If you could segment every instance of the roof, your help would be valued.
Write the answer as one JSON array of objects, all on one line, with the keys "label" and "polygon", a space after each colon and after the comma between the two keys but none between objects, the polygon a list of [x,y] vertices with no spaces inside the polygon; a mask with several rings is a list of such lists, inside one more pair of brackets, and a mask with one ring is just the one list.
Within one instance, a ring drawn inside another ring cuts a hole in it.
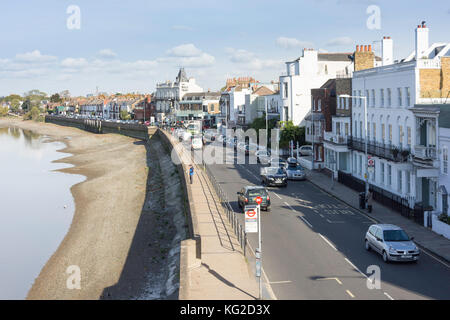
[{"label": "roof", "polygon": [[176,79],[176,80],[178,83],[182,82],[186,82],[190,81],[188,79],[185,71],[184,68],[180,68],[178,75]]},{"label": "roof", "polygon": [[325,120],[325,116],[321,113],[319,113],[313,112],[313,117],[311,117],[311,114],[308,114],[304,119],[304,120],[309,121],[311,120],[316,121],[320,121]]},{"label": "roof", "polygon": [[207,97],[214,98],[218,98],[221,96],[221,92],[190,92],[192,93],[188,93],[184,94],[183,99],[186,97],[196,97],[209,98]]},{"label": "roof", "polygon": [[353,60],[351,57],[353,53],[349,52],[347,53],[318,53],[318,61],[347,61],[351,62]]},{"label": "roof", "polygon": [[253,93],[258,95],[260,96],[273,95],[275,92],[264,86],[262,86],[255,90]]},{"label": "roof", "polygon": [[383,230],[401,230],[403,229],[395,225],[391,224],[377,224],[375,225],[379,227]]}]

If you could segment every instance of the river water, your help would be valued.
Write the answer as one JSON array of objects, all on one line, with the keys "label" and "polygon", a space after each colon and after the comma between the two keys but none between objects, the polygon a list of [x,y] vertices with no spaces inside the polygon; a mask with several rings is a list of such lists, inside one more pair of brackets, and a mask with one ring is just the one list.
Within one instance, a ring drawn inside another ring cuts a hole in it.
[{"label": "river water", "polygon": [[85,180],[85,176],[68,174],[52,171],[72,166],[67,164],[52,163],[52,161],[63,158],[70,155],[56,151],[64,148],[66,144],[59,142],[46,142],[47,137],[38,135],[32,132],[16,128],[0,128],[0,299],[24,299],[36,278],[47,261],[56,250],[70,227],[74,212],[74,200],[70,191],[71,186]]}]

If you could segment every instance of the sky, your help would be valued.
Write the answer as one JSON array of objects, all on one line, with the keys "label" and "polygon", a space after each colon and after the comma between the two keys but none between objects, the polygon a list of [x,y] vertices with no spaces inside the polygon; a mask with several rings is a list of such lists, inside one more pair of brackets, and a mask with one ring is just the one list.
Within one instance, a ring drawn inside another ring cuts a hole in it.
[{"label": "sky", "polygon": [[450,2],[441,0],[425,1],[409,0],[239,0],[216,1],[212,0],[169,1],[139,0],[53,0],[23,1],[0,1],[0,40],[0,97],[14,93],[22,94],[35,88],[50,94],[68,89],[73,96],[84,95],[98,91],[110,93],[127,92],[152,93],[159,82],[174,80],[181,65],[185,68],[188,77],[193,77],[204,90],[219,90],[229,77],[252,76],[263,83],[275,80],[285,71],[284,62],[301,57],[303,48],[312,48],[326,52],[353,52],[358,44],[371,44],[379,56],[382,36],[391,36],[394,41],[394,59],[402,59],[409,55],[414,49],[414,28],[424,20],[430,29],[430,42],[450,42]]}]

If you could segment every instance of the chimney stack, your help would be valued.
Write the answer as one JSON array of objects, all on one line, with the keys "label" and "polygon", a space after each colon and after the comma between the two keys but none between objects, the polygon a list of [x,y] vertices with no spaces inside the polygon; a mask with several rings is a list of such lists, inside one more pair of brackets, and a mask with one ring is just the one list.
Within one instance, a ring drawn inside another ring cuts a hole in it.
[{"label": "chimney stack", "polygon": [[390,38],[392,37],[384,36],[382,40],[382,65],[384,66],[393,64],[393,40]]},{"label": "chimney stack", "polygon": [[375,56],[371,45],[360,45],[356,46],[356,51],[354,55],[354,70],[357,71],[368,69],[370,69],[374,67],[374,62]]},{"label": "chimney stack", "polygon": [[415,52],[416,60],[422,59],[424,53],[429,47],[429,30],[426,26],[424,20],[420,26],[419,24],[415,31]]}]

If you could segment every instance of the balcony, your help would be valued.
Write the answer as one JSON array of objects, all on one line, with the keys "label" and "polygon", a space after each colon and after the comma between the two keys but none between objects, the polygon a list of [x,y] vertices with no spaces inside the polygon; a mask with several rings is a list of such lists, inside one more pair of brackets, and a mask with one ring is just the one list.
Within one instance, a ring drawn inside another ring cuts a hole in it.
[{"label": "balcony", "polygon": [[335,144],[340,144],[347,145],[348,141],[348,136],[338,135],[332,132],[325,132],[324,135],[324,140]]},{"label": "balcony", "polygon": [[436,147],[428,147],[420,145],[416,145],[414,148],[414,158],[417,158],[421,160],[436,160],[437,158],[437,151]]},{"label": "balcony", "polygon": [[[368,141],[367,146],[367,150],[368,154],[396,162],[403,163],[408,161],[410,153],[408,149],[399,148],[392,145],[378,142],[374,141]],[[366,144],[364,139],[352,137],[348,137],[348,147],[351,149],[356,150],[361,152],[365,152]]]},{"label": "balcony", "polygon": [[323,139],[322,135],[316,135],[307,134],[305,135],[305,139],[307,142],[322,143],[323,141]]}]

